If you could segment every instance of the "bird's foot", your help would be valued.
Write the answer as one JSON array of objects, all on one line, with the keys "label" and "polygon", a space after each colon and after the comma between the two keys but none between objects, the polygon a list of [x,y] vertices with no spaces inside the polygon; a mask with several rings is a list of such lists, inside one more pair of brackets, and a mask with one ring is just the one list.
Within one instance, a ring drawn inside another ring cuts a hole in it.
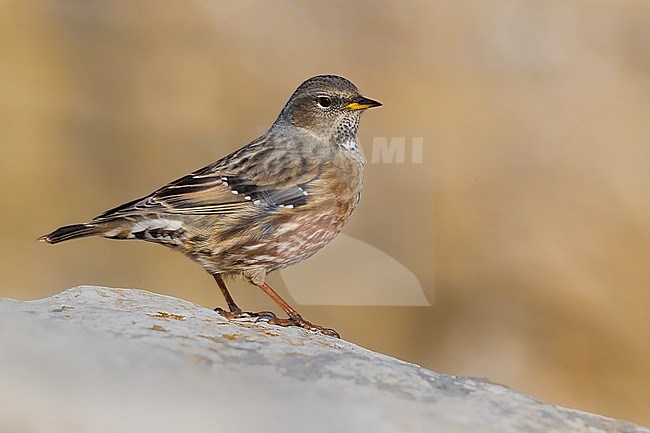
[{"label": "bird's foot", "polygon": [[268,320],[268,321],[277,319],[277,317],[274,313],[270,311],[252,312],[246,312],[239,309],[235,309],[228,311],[218,307],[213,310],[220,315],[230,320],[246,318],[250,319],[254,318],[256,322],[260,320]]},{"label": "bird's foot", "polygon": [[266,320],[269,324],[286,327],[293,326],[297,326],[302,328],[329,336],[337,338],[341,338],[337,331],[333,329],[314,324],[305,320],[300,316],[293,317],[289,317],[285,319],[276,317]]}]

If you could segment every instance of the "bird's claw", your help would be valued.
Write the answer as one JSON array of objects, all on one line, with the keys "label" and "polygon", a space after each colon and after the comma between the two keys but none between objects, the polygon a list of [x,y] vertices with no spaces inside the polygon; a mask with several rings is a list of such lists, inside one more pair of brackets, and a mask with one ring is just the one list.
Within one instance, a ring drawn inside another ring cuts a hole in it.
[{"label": "bird's claw", "polygon": [[325,335],[337,338],[341,338],[339,333],[333,329],[314,324],[305,320],[301,317],[291,317],[284,319],[276,318],[266,321],[270,324],[274,325],[287,327],[292,326],[298,326],[298,327]]},{"label": "bird's claw", "polygon": [[263,312],[254,313],[256,318],[254,323],[265,322],[269,322],[273,320],[277,319],[277,317],[273,312],[269,311],[261,311]]},{"label": "bird's claw", "polygon": [[265,322],[274,325],[286,327],[295,326],[325,335],[337,338],[341,338],[336,330],[313,324],[305,320],[301,316],[284,318],[278,318],[272,311],[250,312],[245,312],[238,309],[229,311],[228,311],[218,307],[213,310],[220,315],[230,320],[239,319],[254,319],[254,323]]},{"label": "bird's claw", "polygon": [[255,322],[264,321],[269,321],[278,318],[274,313],[270,311],[252,312],[247,312],[239,310],[235,310],[227,311],[219,307],[218,307],[213,310],[220,315],[230,320],[237,319],[243,319],[245,318],[250,319],[255,318]]}]

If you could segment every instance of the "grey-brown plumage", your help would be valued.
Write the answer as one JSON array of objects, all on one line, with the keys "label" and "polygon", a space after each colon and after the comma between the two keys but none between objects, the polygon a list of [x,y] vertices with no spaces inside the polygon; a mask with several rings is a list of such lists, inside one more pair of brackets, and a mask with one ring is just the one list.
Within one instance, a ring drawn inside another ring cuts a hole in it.
[{"label": "grey-brown plumage", "polygon": [[288,319],[279,319],[272,315],[267,317],[270,323],[299,326],[332,334],[337,333],[306,321],[265,283],[265,274],[299,262],[311,256],[333,239],[348,220],[358,202],[362,188],[363,160],[356,141],[356,134],[361,114],[365,109],[382,105],[377,102],[363,97],[351,82],[339,76],[323,75],[308,79],[297,88],[268,132],[242,148],[212,164],[170,183],[145,197],[125,204],[101,214],[87,223],[63,227],[39,239],[54,243],[75,238],[95,235],[115,239],[139,239],[161,244],[182,252],[200,264],[214,276],[228,303],[230,312],[219,311],[229,317],[254,316],[254,313],[242,313],[228,293],[222,277],[241,275],[271,296],[289,315]]}]

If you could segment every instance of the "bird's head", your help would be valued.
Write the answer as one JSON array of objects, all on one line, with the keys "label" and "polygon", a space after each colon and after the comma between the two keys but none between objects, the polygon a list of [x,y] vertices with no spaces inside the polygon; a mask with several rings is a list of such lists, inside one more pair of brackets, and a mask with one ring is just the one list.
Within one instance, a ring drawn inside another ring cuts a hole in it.
[{"label": "bird's head", "polygon": [[334,75],[320,75],[311,78],[302,83],[293,94],[285,106],[280,116],[282,120],[296,127],[303,128],[324,139],[344,140],[355,136],[358,127],[358,123],[362,112],[369,108],[381,106],[379,102],[363,97],[356,86],[348,80],[342,77]]}]

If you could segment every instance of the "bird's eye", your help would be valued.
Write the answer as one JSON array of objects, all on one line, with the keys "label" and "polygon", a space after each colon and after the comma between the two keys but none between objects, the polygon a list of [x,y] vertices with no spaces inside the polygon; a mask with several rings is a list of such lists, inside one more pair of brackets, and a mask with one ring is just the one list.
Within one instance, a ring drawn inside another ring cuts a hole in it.
[{"label": "bird's eye", "polygon": [[323,108],[327,108],[331,106],[332,105],[332,101],[331,98],[323,96],[319,97],[318,96],[317,102],[319,106]]}]

